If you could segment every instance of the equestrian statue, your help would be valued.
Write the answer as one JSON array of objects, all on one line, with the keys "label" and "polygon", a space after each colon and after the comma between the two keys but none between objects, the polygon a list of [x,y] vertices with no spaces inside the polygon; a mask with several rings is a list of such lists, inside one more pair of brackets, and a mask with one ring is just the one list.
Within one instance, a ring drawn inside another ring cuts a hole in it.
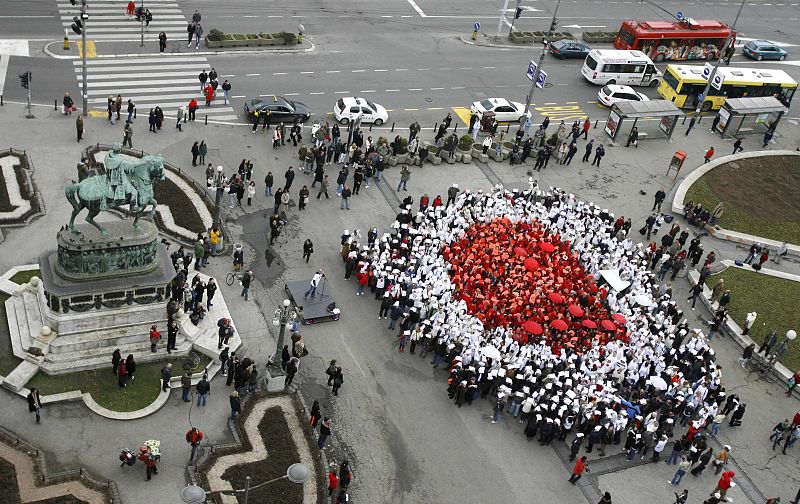
[{"label": "equestrian statue", "polygon": [[[74,234],[81,233],[74,225],[75,217],[84,209],[88,210],[85,221],[98,229],[102,236],[107,236],[107,231],[94,220],[101,210],[115,209],[128,204],[131,212],[135,216],[133,227],[138,230],[138,222],[143,213],[146,220],[152,220],[157,207],[157,202],[154,196],[153,186],[157,181],[164,180],[163,157],[148,155],[137,160],[123,157],[120,144],[114,144],[104,159],[105,174],[99,174],[69,185],[65,189],[65,195],[73,208],[68,227],[69,231]],[[143,212],[148,205],[152,208],[147,212]]]}]

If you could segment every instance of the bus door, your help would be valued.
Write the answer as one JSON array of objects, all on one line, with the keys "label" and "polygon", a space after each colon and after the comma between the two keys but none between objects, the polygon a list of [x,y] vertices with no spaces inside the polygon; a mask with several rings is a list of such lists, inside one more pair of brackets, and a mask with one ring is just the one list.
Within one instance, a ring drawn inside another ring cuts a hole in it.
[{"label": "bus door", "polygon": [[643,75],[641,83],[642,86],[648,86],[652,78],[656,71],[655,64],[647,64],[645,69]]}]

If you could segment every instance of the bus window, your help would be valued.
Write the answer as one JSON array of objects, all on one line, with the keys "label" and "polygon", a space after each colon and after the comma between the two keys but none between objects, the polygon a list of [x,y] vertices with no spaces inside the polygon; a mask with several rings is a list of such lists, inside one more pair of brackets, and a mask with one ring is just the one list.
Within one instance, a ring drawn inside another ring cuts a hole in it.
[{"label": "bus window", "polygon": [[631,48],[633,49],[634,47],[635,38],[633,34],[625,29],[621,29],[619,33],[620,38]]},{"label": "bus window", "polygon": [[682,91],[677,87],[679,87],[679,83],[676,77],[670,72],[665,72],[663,76],[664,80],[671,88],[677,92]]},{"label": "bus window", "polygon": [[741,98],[744,94],[746,90],[746,86],[724,86],[727,92],[727,98],[733,99],[734,98]]},{"label": "bus window", "polygon": [[585,63],[589,69],[593,71],[596,70],[597,66],[597,61],[590,55],[586,57]]},{"label": "bus window", "polygon": [[623,69],[624,65],[622,64],[605,64],[601,70],[602,72],[607,73],[621,73]]},{"label": "bus window", "polygon": [[788,107],[796,90],[795,88],[786,88],[782,90],[778,99]]}]

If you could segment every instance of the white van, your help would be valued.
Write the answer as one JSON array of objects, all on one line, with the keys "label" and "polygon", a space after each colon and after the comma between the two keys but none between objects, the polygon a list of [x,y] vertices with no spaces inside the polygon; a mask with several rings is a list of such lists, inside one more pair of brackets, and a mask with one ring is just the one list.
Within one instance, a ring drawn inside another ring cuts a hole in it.
[{"label": "white van", "polygon": [[658,87],[662,74],[655,66],[652,60],[642,52],[634,50],[592,50],[585,59],[582,69],[582,74],[586,79],[594,84],[602,85],[615,84],[624,85]]}]

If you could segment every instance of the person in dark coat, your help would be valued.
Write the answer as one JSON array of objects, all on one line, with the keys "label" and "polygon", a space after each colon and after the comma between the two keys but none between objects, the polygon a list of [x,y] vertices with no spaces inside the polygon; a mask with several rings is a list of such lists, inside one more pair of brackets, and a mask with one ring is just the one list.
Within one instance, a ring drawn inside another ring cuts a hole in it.
[{"label": "person in dark coat", "polygon": [[286,371],[289,362],[291,358],[291,353],[290,353],[288,345],[284,345],[281,356],[281,366],[283,371]]},{"label": "person in dark coat", "polygon": [[308,239],[304,242],[303,247],[303,259],[304,257],[306,263],[308,263],[311,255],[314,251],[312,239]]},{"label": "person in dark coat", "polygon": [[40,422],[42,406],[41,402],[40,393],[36,388],[32,388],[27,396],[27,399],[29,408],[29,412],[35,413],[36,423],[39,424]]},{"label": "person in dark coat", "polygon": [[162,387],[162,391],[166,392],[170,387],[171,372],[172,364],[168,362],[161,370]]},{"label": "person in dark coat", "polygon": [[120,349],[115,349],[112,355],[112,374],[116,375],[117,373],[117,367],[122,359]]},{"label": "person in dark coat", "polygon": [[332,394],[338,396],[338,392],[343,383],[343,373],[341,367],[337,367],[337,368],[333,375],[333,385]]},{"label": "person in dark coat", "polygon": [[239,392],[235,391],[231,392],[229,402],[230,402],[231,412],[230,419],[234,420],[237,414],[241,412],[241,401],[239,397]]},{"label": "person in dark coat", "polygon": [[746,404],[742,403],[733,413],[729,422],[729,426],[733,427],[737,426],[741,426],[742,419],[746,411]]},{"label": "person in dark coat", "polygon": [[285,173],[285,177],[286,183],[285,181],[284,191],[288,191],[290,188],[293,182],[295,174],[292,166],[291,165]]},{"label": "person in dark coat", "polygon": [[299,358],[293,356],[289,361],[287,365],[285,370],[286,374],[284,385],[286,388],[290,385],[294,377],[298,371]]},{"label": "person in dark coat", "polygon": [[136,363],[133,354],[129,354],[126,359],[125,364],[128,375],[128,379],[132,381],[134,379],[136,370]]}]

